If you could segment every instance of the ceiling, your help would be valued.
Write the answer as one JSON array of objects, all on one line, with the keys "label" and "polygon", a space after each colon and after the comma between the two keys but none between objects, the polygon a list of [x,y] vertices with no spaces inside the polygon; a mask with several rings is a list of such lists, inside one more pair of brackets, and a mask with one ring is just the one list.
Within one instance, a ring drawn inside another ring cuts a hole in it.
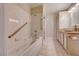
[{"label": "ceiling", "polygon": [[64,10],[70,7],[71,3],[50,3],[46,4],[43,4],[44,7],[45,5],[45,10],[49,11],[47,12],[49,13],[53,13],[58,12],[62,10]]},{"label": "ceiling", "polygon": [[29,3],[29,5],[31,8],[36,7],[40,5],[42,5],[42,3]]},{"label": "ceiling", "polygon": [[58,12],[62,10],[65,10],[70,7],[72,3],[29,3],[29,5],[31,8],[39,6],[39,5],[43,5],[43,7],[47,7],[44,9],[48,11],[48,13],[53,13]]},{"label": "ceiling", "polygon": [[26,8],[26,5],[30,5],[28,6],[32,8],[35,7],[36,7],[40,5],[43,5],[43,9],[45,6],[46,8],[44,9],[48,11],[48,13],[54,13],[59,11],[64,10],[68,8],[69,8],[72,3],[26,3],[24,4],[19,4],[22,6],[25,8]]}]

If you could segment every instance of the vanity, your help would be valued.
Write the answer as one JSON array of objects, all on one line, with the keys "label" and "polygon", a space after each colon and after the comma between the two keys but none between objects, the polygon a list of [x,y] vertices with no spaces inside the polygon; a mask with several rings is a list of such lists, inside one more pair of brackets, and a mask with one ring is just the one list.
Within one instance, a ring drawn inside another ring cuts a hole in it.
[{"label": "vanity", "polygon": [[59,41],[67,52],[71,55],[79,55],[79,51],[78,53],[79,49],[79,31],[70,31],[66,30],[68,31],[64,30],[60,30],[59,33]]},{"label": "vanity", "polygon": [[59,15],[59,31],[58,35],[59,39],[58,40],[62,46],[70,55],[79,56],[79,51],[78,53],[79,49],[79,10],[78,12],[79,8],[79,7],[76,6],[74,10],[71,11],[73,12],[64,11],[60,12]]}]

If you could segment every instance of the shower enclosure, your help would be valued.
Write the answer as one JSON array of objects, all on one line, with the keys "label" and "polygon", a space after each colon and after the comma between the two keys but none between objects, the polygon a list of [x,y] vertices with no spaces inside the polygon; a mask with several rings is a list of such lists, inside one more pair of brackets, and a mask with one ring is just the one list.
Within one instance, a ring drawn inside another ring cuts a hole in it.
[{"label": "shower enclosure", "polygon": [[33,41],[34,42],[40,37],[42,36],[43,30],[43,26],[42,25],[43,21],[42,17],[43,11],[43,6],[41,5],[34,7],[31,8],[31,30]]}]

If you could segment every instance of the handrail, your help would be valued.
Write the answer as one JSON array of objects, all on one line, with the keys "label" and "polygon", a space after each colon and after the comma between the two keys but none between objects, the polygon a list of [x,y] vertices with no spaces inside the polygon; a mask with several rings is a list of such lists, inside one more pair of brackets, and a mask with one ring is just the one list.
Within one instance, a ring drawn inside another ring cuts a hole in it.
[{"label": "handrail", "polygon": [[27,23],[26,21],[26,23],[22,25],[22,26],[9,36],[7,37],[10,38],[12,37],[21,30]]}]

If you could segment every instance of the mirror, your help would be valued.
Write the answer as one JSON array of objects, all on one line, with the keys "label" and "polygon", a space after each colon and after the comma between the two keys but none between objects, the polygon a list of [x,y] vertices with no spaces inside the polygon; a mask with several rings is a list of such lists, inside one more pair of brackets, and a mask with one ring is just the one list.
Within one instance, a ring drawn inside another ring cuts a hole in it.
[{"label": "mirror", "polygon": [[70,30],[75,28],[75,27],[79,28],[79,5],[76,6],[75,4],[72,8],[67,11],[65,11],[59,12],[59,29],[69,29],[67,30],[71,29]]},{"label": "mirror", "polygon": [[72,9],[71,16],[71,25],[73,28],[76,24],[77,27],[79,27],[79,6],[77,6],[73,8],[75,9],[73,11]]},{"label": "mirror", "polygon": [[79,28],[79,4],[75,4],[70,10],[67,11],[70,13],[71,17],[71,25],[72,29],[76,24],[77,28]]},{"label": "mirror", "polygon": [[59,29],[66,29],[70,28],[71,22],[71,21],[70,18],[71,20],[70,13],[67,12],[69,11],[63,11],[59,13]]}]

